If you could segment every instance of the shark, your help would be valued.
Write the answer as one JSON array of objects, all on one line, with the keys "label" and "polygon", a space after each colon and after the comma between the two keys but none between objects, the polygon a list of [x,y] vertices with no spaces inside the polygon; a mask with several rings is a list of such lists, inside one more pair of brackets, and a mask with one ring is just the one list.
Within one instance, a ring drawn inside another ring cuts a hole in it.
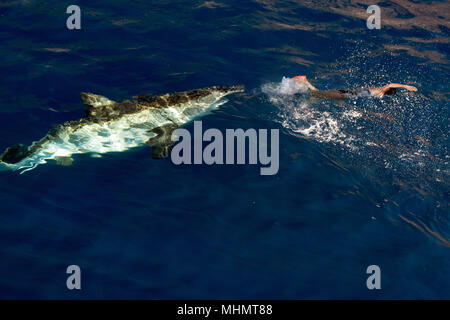
[{"label": "shark", "polygon": [[0,170],[18,170],[23,173],[45,163],[49,160],[54,160],[61,165],[71,165],[73,161],[72,154],[90,154],[95,157],[101,157],[101,154],[112,152],[122,152],[132,148],[147,145],[152,146],[152,159],[161,159],[167,157],[173,144],[171,137],[175,129],[209,113],[228,101],[224,97],[232,93],[244,91],[244,86],[215,86],[187,91],[157,95],[142,94],[120,102],[116,102],[97,94],[86,92],[81,93],[82,102],[87,108],[83,117],[77,120],[71,120],[55,126],[41,139],[28,146],[21,144],[17,144],[7,148],[0,156]]}]

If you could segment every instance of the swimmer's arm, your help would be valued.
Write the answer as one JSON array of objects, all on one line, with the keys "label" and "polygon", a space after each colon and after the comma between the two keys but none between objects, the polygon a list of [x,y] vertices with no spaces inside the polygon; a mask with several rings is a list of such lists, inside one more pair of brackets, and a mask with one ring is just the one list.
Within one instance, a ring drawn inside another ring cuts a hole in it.
[{"label": "swimmer's arm", "polygon": [[370,88],[369,90],[372,96],[382,97],[389,89],[394,88],[403,88],[409,91],[413,91],[414,92],[418,90],[417,88],[413,86],[396,83],[392,83],[382,87]]},{"label": "swimmer's arm", "polygon": [[308,80],[306,80],[306,84],[311,91],[319,91],[319,89],[318,89],[311,84]]}]

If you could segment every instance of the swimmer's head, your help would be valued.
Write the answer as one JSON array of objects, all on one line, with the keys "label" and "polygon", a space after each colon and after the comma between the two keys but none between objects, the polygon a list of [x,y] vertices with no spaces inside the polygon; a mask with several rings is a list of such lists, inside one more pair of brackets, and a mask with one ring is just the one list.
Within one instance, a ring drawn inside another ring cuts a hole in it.
[{"label": "swimmer's head", "polygon": [[395,95],[397,91],[396,88],[391,88],[385,92],[384,91],[384,95]]}]

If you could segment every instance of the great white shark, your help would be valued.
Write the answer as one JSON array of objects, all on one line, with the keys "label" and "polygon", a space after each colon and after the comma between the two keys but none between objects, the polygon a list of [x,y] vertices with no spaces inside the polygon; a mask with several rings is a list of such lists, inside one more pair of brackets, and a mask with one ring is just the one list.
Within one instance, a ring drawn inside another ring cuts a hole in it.
[{"label": "great white shark", "polygon": [[72,161],[71,155],[89,153],[97,155],[109,152],[120,152],[146,144],[152,146],[152,158],[158,159],[167,157],[173,143],[171,139],[172,132],[177,128],[205,114],[227,102],[224,98],[226,95],[244,90],[244,86],[215,86],[206,88],[154,96],[146,95],[140,95],[121,102],[115,102],[103,96],[91,93],[81,93],[82,101],[87,107],[85,116],[78,120],[68,121],[62,124],[57,125],[48,132],[46,136],[28,146],[20,144],[7,148],[0,156],[0,169],[22,170],[21,174],[52,159],[63,165],[70,165]]}]

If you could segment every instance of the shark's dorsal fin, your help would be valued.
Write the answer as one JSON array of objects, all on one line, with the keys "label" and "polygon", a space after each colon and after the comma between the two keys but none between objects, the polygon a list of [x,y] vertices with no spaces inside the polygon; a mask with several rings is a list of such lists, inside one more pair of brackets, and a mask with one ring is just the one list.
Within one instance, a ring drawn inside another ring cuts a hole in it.
[{"label": "shark's dorsal fin", "polygon": [[151,94],[147,93],[144,94],[136,95],[131,98],[141,101],[148,101],[152,96]]},{"label": "shark's dorsal fin", "polygon": [[157,135],[147,140],[146,144],[152,147],[152,159],[162,159],[168,156],[172,146],[175,143],[171,139],[172,132],[179,127],[175,124],[168,124],[166,125],[160,126],[150,130],[148,132],[154,133]]},{"label": "shark's dorsal fin", "polygon": [[80,92],[82,93],[80,93],[83,103],[83,104],[94,107],[97,107],[110,105],[116,103],[115,101],[110,100],[107,98],[103,96],[91,93]]}]

